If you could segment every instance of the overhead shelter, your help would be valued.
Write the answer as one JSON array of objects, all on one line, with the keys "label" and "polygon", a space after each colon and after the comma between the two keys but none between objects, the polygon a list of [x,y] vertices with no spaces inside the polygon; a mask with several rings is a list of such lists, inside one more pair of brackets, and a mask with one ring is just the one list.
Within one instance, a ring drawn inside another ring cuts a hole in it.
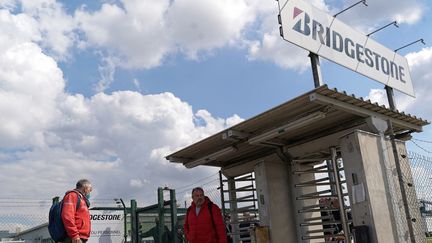
[{"label": "overhead shelter", "polygon": [[171,162],[182,163],[188,168],[201,165],[225,167],[245,161],[248,161],[274,153],[274,146],[285,146],[292,147],[354,127],[365,124],[368,117],[376,117],[391,120],[395,134],[402,134],[406,132],[422,132],[422,126],[429,124],[426,120],[402,112],[394,111],[367,100],[350,95],[345,92],[339,92],[335,89],[329,89],[326,84],[269,110],[178,151],[165,157]]},{"label": "overhead shelter", "polygon": [[[228,191],[222,187],[222,193],[229,193],[229,200],[223,200],[222,204],[229,203],[234,237],[239,234],[239,215],[242,211],[238,197],[245,198],[244,191],[236,187],[235,180],[248,173],[254,172],[260,225],[268,227],[271,242],[314,242],[330,237],[326,225],[342,225],[343,230],[331,233],[331,237],[352,238],[351,229],[356,227],[360,229],[367,228],[359,237],[369,237],[367,242],[404,242],[405,228],[400,226],[409,224],[401,212],[405,209],[412,219],[419,218],[419,211],[415,200],[402,209],[397,202],[402,200],[402,188],[415,195],[415,190],[410,187],[401,187],[396,176],[392,173],[399,164],[398,159],[390,148],[394,145],[389,140],[387,135],[391,135],[399,139],[394,148],[398,151],[404,151],[402,158],[406,158],[406,149],[403,140],[409,139],[411,133],[420,131],[430,122],[403,112],[395,111],[363,99],[329,88],[324,85],[256,116],[171,154],[166,157],[169,161],[182,164],[188,168],[204,165],[220,167],[222,172],[228,179]],[[342,219],[330,221],[323,213],[337,210]],[[325,208],[322,199],[341,202],[337,208]],[[409,167],[402,172],[405,179],[412,179]],[[420,235],[415,240],[419,242],[425,237]],[[421,227],[417,221],[413,227]],[[234,242],[240,242],[240,238],[234,238]],[[342,171],[348,176],[344,179]],[[287,210],[280,211],[281,206]]]}]

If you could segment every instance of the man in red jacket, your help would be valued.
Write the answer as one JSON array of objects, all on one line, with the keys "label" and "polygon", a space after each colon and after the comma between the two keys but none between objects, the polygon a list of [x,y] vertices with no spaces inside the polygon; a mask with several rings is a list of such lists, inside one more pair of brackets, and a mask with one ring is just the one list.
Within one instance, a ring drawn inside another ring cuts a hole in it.
[{"label": "man in red jacket", "polygon": [[193,200],[192,204],[188,209],[185,218],[184,229],[186,238],[189,243],[226,243],[227,239],[224,222],[223,221],[221,211],[219,207],[211,202],[209,198],[204,195],[204,191],[201,187],[197,187],[192,190],[192,198]]},{"label": "man in red jacket", "polygon": [[[88,239],[90,235],[91,227],[89,208],[90,205],[89,200],[90,194],[92,190],[92,186],[89,180],[85,179],[82,179],[77,182],[75,189],[67,192],[63,199],[62,218],[63,223],[68,236],[64,242],[67,243],[85,243]],[[79,206],[77,209],[78,201],[79,200]]]}]

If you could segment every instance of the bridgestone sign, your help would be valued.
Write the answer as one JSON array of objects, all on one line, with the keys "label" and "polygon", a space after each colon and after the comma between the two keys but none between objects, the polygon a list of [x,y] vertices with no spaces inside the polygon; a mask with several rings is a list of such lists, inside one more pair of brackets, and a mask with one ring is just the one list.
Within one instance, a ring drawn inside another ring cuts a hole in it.
[{"label": "bridgestone sign", "polygon": [[353,29],[336,18],[316,8],[302,0],[280,0],[279,4],[283,38],[288,41],[343,66],[400,91],[414,97],[414,92],[407,60],[402,56],[380,44],[367,36]]},{"label": "bridgestone sign", "polygon": [[124,216],[123,211],[119,210],[91,210],[91,234],[89,239],[86,243],[120,243],[124,242]]}]

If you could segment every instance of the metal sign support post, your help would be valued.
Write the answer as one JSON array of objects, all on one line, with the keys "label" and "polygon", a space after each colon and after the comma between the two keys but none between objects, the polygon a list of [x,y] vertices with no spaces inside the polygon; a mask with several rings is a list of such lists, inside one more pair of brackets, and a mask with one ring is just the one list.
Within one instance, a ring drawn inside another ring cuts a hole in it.
[{"label": "metal sign support post", "polygon": [[[316,53],[311,52],[310,51],[309,56],[311,60],[312,71],[314,82],[315,89],[316,88],[321,86],[324,84],[322,79],[321,70],[320,66],[319,57]],[[348,10],[361,3],[362,3],[366,6],[369,6],[366,4],[366,0],[361,0],[354,4],[353,4],[332,16],[335,18],[340,14]],[[280,19],[279,21],[280,25],[282,22]],[[281,34],[282,36],[283,38],[283,34]]]},{"label": "metal sign support post", "polygon": [[392,87],[386,85],[385,88],[386,92],[389,105],[391,110],[396,111],[396,108],[394,100],[394,93],[393,88],[390,88]]},{"label": "metal sign support post", "polygon": [[[395,161],[395,168],[396,166],[398,180],[401,192],[402,199],[404,207],[405,214],[408,226],[409,236],[410,234],[411,243],[415,243],[414,232],[410,213],[409,208],[405,187],[402,177],[402,172],[401,168],[400,161],[396,145],[394,133],[392,124],[390,120],[387,121],[390,134],[390,139],[392,147],[392,150]],[[396,108],[394,100],[394,95],[393,88],[389,87],[390,86],[385,86],[386,91],[389,104],[391,110],[396,111]]]},{"label": "metal sign support post", "polygon": [[309,55],[311,62],[312,71],[314,82],[314,86],[315,88],[319,87],[324,84],[323,83],[321,74],[321,70],[320,66],[319,57],[317,54],[310,52]]}]

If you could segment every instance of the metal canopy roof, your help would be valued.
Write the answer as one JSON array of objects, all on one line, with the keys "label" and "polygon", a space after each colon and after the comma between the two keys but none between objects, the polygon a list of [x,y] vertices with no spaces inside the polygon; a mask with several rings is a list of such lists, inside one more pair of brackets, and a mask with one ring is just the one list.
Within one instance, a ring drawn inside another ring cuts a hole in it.
[{"label": "metal canopy roof", "polygon": [[182,163],[189,168],[201,165],[205,165],[223,167],[243,161],[247,162],[274,153],[274,147],[295,144],[299,144],[365,123],[365,118],[372,116],[392,121],[395,134],[407,131],[422,131],[422,126],[430,124],[425,120],[397,111],[393,111],[385,107],[361,98],[357,98],[353,95],[348,95],[344,92],[339,92],[335,89],[328,89],[326,84],[276,107],[189,146],[165,157],[171,162]]}]

